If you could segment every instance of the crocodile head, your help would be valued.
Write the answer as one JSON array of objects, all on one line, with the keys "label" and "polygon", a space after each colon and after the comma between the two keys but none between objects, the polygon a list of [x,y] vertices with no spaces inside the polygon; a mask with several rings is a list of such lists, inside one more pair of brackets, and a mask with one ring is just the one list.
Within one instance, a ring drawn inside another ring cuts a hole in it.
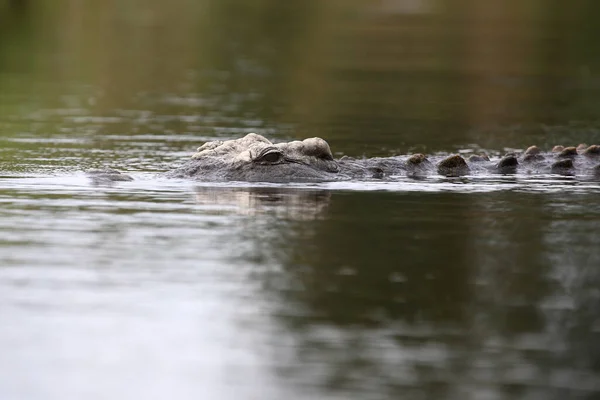
[{"label": "crocodile head", "polygon": [[180,177],[189,177],[200,180],[212,180],[278,182],[300,182],[334,180],[339,170],[338,163],[334,160],[329,146],[325,140],[316,137],[303,140],[274,144],[262,136],[254,133],[250,133],[242,138],[233,140],[208,142],[198,148],[190,161],[173,172],[171,176]]}]

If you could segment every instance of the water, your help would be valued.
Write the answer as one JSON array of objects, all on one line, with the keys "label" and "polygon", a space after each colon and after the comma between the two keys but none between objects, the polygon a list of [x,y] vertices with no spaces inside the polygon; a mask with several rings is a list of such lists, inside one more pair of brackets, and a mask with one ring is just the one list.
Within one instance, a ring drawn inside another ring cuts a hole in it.
[{"label": "water", "polygon": [[[320,15],[317,7],[280,7],[272,24],[257,24],[269,17],[268,7],[224,8],[208,26],[194,19],[202,9],[186,9],[176,0],[172,9],[93,7],[60,2],[65,8],[43,10],[48,22],[39,26],[35,11],[10,11],[0,1],[0,23],[0,55],[0,399],[144,398],[293,399],[594,399],[600,395],[600,216],[600,183],[584,178],[550,176],[478,176],[450,179],[434,176],[419,180],[400,177],[390,182],[345,182],[279,185],[230,183],[203,184],[162,178],[159,174],[183,162],[205,140],[236,137],[253,130],[279,141],[318,135],[328,138],[335,154],[376,156],[416,150],[451,150],[481,146],[497,152],[530,144],[598,142],[597,121],[587,114],[595,100],[594,59],[576,52],[562,62],[565,86],[552,89],[522,70],[484,69],[495,81],[461,75],[470,90],[457,92],[455,64],[439,67],[443,74],[423,74],[429,47],[446,32],[463,33],[461,13],[434,17],[411,14],[409,31],[416,35],[407,59],[410,68],[383,63],[392,73],[382,76],[337,48],[337,63],[288,65],[289,57],[321,51],[297,43],[347,43],[348,35],[373,44],[374,27],[341,25],[331,34],[323,20],[384,14],[380,23],[426,2],[387,2],[375,11],[329,10]],[[108,186],[93,186],[83,171],[107,165],[129,173],[137,180]],[[514,34],[545,42],[548,31],[530,26],[509,12],[515,26],[529,27]],[[428,91],[393,102],[383,79],[410,92],[424,85]],[[191,30],[229,35],[216,46],[203,43],[204,34],[182,41]],[[571,94],[570,101],[558,104],[536,97],[541,88],[545,94]],[[332,81],[305,82],[305,71],[325,71]],[[480,109],[469,98],[474,93],[496,95]],[[300,27],[311,21],[320,29],[318,41]],[[548,28],[567,23],[552,12]],[[492,40],[501,42],[505,31],[490,28]],[[535,15],[522,18],[527,22],[546,21]],[[536,71],[549,81],[551,68]],[[486,59],[473,56],[466,68]],[[295,35],[283,28],[294,21]],[[322,95],[314,106],[312,90]],[[592,72],[570,66],[587,64]],[[121,40],[103,39],[110,32]],[[581,46],[586,36],[572,38]],[[587,26],[583,15],[573,19]],[[384,46],[371,51],[388,54]]]}]

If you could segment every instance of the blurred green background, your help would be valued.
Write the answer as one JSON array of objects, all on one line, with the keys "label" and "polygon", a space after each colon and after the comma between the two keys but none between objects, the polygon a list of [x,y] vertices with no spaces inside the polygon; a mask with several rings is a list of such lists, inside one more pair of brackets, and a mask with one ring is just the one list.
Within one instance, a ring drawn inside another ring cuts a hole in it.
[{"label": "blurred green background", "polygon": [[[13,399],[115,398],[225,398],[322,399],[598,399],[600,362],[600,276],[599,185],[582,177],[499,176],[445,180],[434,176],[422,181],[401,177],[392,182],[359,182],[313,190],[283,188],[206,187],[151,178],[185,160],[202,141],[257,132],[277,141],[321,135],[336,154],[376,156],[418,151],[431,152],[478,146],[491,150],[537,145],[600,143],[599,1],[373,0],[0,0],[0,398]],[[95,187],[79,172],[105,165],[133,174],[136,180],[113,187]]]},{"label": "blurred green background", "polygon": [[[338,153],[382,155],[413,150],[449,150],[472,143],[492,149],[598,141],[600,91],[598,39],[600,2],[592,1],[525,0],[512,2],[468,0],[304,0],[300,1],[248,0],[121,0],[90,2],[75,0],[0,0],[0,124],[0,135],[13,135],[29,130],[30,116],[38,109],[84,107],[88,115],[110,117],[118,110],[146,110],[156,115],[196,116],[195,126],[175,121],[145,129],[212,136],[255,130],[280,139],[323,136]],[[21,125],[7,120],[6,115],[21,115]],[[115,129],[134,134],[125,123]],[[50,125],[41,130],[48,134],[57,128]]]}]

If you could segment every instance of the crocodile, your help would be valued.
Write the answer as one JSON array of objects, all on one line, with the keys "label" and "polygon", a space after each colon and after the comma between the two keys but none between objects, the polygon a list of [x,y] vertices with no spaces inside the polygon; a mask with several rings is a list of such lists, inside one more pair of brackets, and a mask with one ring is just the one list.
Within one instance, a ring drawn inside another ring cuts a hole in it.
[{"label": "crocodile", "polygon": [[[548,153],[534,145],[523,151],[515,151],[501,157],[491,158],[486,154],[474,154],[467,158],[459,154],[451,154],[427,156],[421,153],[401,156],[365,158],[356,158],[345,156],[335,159],[327,142],[317,137],[297,141],[274,143],[259,134],[250,133],[239,139],[210,141],[200,146],[190,159],[178,167],[165,173],[165,177],[191,179],[201,181],[236,181],[281,183],[294,182],[320,182],[346,180],[392,179],[398,176],[418,177],[438,174],[447,177],[455,177],[467,175],[524,173],[529,175],[538,174],[583,175],[600,178],[600,145],[570,147],[556,146]],[[112,170],[98,170],[89,172],[94,179],[110,181],[131,180],[131,176]]]}]

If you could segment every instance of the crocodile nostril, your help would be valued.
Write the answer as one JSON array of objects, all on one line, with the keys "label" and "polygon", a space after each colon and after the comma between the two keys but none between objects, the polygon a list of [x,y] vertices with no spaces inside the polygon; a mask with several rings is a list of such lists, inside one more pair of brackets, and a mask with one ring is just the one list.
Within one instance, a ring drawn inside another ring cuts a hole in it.
[{"label": "crocodile nostril", "polygon": [[333,160],[329,162],[327,162],[325,163],[325,167],[328,172],[336,173],[339,172],[340,168],[337,162]]},{"label": "crocodile nostril", "polygon": [[373,167],[369,168],[369,170],[372,174],[372,178],[380,179],[384,177],[384,171],[382,168],[378,167]]}]

